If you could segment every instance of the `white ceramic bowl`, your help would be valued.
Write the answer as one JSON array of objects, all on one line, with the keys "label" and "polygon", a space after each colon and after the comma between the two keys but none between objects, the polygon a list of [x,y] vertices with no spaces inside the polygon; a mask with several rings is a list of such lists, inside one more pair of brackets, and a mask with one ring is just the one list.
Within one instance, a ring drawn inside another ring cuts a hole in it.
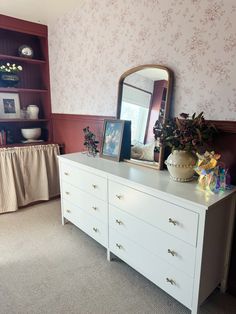
[{"label": "white ceramic bowl", "polygon": [[41,128],[23,128],[25,129],[21,129],[22,136],[26,139],[29,140],[37,140],[41,135]]}]

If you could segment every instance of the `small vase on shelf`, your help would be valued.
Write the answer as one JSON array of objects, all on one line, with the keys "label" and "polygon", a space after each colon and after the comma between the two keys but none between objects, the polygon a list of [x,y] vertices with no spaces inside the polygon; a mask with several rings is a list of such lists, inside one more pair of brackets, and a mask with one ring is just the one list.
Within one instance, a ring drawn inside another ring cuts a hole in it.
[{"label": "small vase on shelf", "polygon": [[27,108],[27,114],[29,119],[38,119],[39,109],[37,105],[29,105]]}]

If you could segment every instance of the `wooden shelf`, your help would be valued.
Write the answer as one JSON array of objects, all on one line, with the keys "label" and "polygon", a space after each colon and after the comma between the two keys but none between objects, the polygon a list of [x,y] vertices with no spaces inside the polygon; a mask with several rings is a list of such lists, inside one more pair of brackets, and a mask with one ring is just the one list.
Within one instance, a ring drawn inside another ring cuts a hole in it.
[{"label": "wooden shelf", "polygon": [[14,93],[47,93],[48,91],[49,90],[43,89],[37,89],[21,88],[4,87],[0,87],[0,92],[12,93],[16,92]]},{"label": "wooden shelf", "polygon": [[9,60],[22,62],[26,63],[35,64],[46,64],[46,61],[42,60],[26,58],[22,57],[14,56],[10,55],[0,54],[0,59],[5,60]]},{"label": "wooden shelf", "polygon": [[13,122],[17,123],[30,122],[28,123],[32,122],[31,123],[43,122],[47,122],[50,120],[48,119],[0,119],[0,123],[7,123],[11,122],[11,123]]}]

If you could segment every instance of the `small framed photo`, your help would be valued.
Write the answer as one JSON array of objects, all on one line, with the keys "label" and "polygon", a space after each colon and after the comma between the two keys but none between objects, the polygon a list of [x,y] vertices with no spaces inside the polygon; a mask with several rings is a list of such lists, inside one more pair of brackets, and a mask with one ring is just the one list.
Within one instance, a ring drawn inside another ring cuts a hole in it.
[{"label": "small framed photo", "polygon": [[20,117],[20,103],[19,94],[17,93],[0,93],[0,118],[3,119],[19,119]]},{"label": "small framed photo", "polygon": [[104,120],[103,136],[100,157],[110,159],[115,161],[119,161],[125,159],[130,159],[131,141],[131,121],[121,120]]}]

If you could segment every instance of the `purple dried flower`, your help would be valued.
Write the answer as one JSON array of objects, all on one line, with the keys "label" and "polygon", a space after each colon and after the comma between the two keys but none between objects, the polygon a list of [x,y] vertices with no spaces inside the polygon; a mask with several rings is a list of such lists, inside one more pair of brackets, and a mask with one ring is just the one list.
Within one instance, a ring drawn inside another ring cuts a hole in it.
[{"label": "purple dried flower", "polygon": [[95,157],[98,152],[99,152],[97,148],[99,142],[96,139],[95,134],[92,133],[89,129],[89,127],[87,127],[83,129],[84,135],[84,147],[85,145],[88,151],[88,155],[89,154]]}]

